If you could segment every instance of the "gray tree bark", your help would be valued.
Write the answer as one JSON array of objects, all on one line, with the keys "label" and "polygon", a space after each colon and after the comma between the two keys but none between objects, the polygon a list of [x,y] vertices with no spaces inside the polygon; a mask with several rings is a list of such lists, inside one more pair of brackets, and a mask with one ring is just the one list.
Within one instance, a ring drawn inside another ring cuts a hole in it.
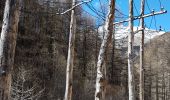
[{"label": "gray tree bark", "polygon": [[105,76],[103,70],[104,68],[101,67],[105,67],[107,66],[103,66],[105,58],[105,54],[107,50],[109,43],[111,43],[111,40],[113,32],[113,24],[115,9],[115,0],[110,0],[110,8],[106,22],[107,27],[106,32],[104,36],[104,38],[101,45],[98,58],[97,67],[97,71],[96,84],[95,99],[96,100],[104,100],[105,98],[104,99],[104,95],[103,93],[105,89],[104,82],[105,81],[104,76]]},{"label": "gray tree bark", "polygon": [[133,66],[134,68],[133,63],[133,48],[134,40],[133,25],[134,27],[133,20],[133,0],[129,0],[129,9],[130,7],[129,11],[129,15],[130,19],[129,24],[130,31],[128,37],[128,79],[129,93],[129,100],[135,100],[135,87],[134,74],[134,70]]},{"label": "gray tree bark", "polygon": [[18,27],[19,17],[20,13],[19,8],[20,0],[6,0],[4,13],[2,29],[1,33],[0,42],[0,68],[1,70],[0,75],[0,87],[2,94],[0,100],[10,100],[11,81],[11,70],[13,69],[14,59],[15,52],[16,42]]},{"label": "gray tree bark", "polygon": [[[64,100],[72,100],[72,89],[73,85],[72,87],[73,83],[73,68],[74,64],[73,66],[74,60],[74,51],[75,39],[76,27],[75,20],[76,22],[75,17],[75,11],[74,8],[71,12],[71,16],[70,27],[69,42],[68,54],[67,61],[66,77],[66,84],[65,95]],[[77,0],[72,0],[72,6],[76,5],[75,4],[75,1]]]}]

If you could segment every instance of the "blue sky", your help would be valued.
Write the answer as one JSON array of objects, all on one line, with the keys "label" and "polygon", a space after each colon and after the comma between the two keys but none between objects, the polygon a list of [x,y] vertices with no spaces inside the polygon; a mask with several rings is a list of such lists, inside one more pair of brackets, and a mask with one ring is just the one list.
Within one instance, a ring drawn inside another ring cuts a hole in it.
[{"label": "blue sky", "polygon": [[[147,0],[149,7],[151,10],[154,9],[156,10],[154,11],[160,11],[160,4],[164,7],[164,9],[168,11],[168,13],[161,15],[155,16],[156,22],[156,23],[155,25],[154,17],[146,18],[145,21],[146,26],[149,27],[151,25],[152,30],[153,29],[159,29],[159,26],[162,26],[162,29],[165,29],[165,31],[170,31],[170,12],[169,14],[170,10],[170,0],[152,0]],[[108,11],[104,11],[104,8],[108,6],[108,1],[110,0],[93,0],[89,5],[93,5],[94,8],[100,12],[106,12]],[[129,0],[117,0],[116,2],[116,6],[123,14],[128,15],[128,4]],[[136,10],[134,7],[134,11],[135,15],[139,15],[137,14],[140,13],[140,0],[134,0],[134,1],[136,8]],[[101,17],[102,15],[102,13],[99,14],[101,15],[96,15],[96,13],[90,9],[89,8],[87,5],[84,5],[84,10],[97,17]],[[145,14],[150,13],[150,10],[149,11],[148,7],[146,3],[145,10]],[[135,26],[138,26],[138,22],[140,21],[135,21]],[[151,20],[152,20],[152,24],[151,24]],[[102,2],[100,3],[99,1],[100,1]],[[160,1],[162,2],[160,3],[159,1]],[[102,4],[102,8],[101,6]]]}]

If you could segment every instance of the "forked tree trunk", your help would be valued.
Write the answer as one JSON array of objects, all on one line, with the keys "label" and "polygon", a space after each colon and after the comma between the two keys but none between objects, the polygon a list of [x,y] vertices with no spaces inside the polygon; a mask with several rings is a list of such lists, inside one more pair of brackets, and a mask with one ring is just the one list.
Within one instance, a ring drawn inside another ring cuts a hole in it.
[{"label": "forked tree trunk", "polygon": [[19,15],[19,6],[20,0],[6,0],[5,8],[4,13],[2,29],[1,33],[0,42],[0,70],[1,68],[0,77],[0,89],[2,93],[0,100],[10,100],[11,81],[11,70],[13,69],[14,59],[16,43],[17,33],[18,29]]},{"label": "forked tree trunk", "polygon": [[[68,54],[67,61],[66,77],[66,84],[65,95],[64,100],[72,100],[72,89],[73,85],[72,87],[73,83],[73,67],[74,57],[74,53],[75,37],[76,27],[75,20],[76,22],[75,17],[75,10],[73,9],[71,13],[70,29],[69,40]],[[72,6],[76,5],[75,4],[75,1],[77,0],[72,0]]]},{"label": "forked tree trunk", "polygon": [[105,98],[104,99],[104,95],[103,93],[105,89],[104,82],[105,78],[104,80],[104,72],[101,70],[105,69],[101,67],[106,67],[104,66],[103,65],[105,58],[105,54],[107,50],[109,43],[111,43],[111,41],[113,30],[113,22],[114,18],[115,6],[115,0],[110,0],[110,9],[106,22],[107,27],[106,32],[104,36],[104,38],[101,45],[98,58],[97,67],[97,71],[96,84],[95,99],[96,100],[104,100]]},{"label": "forked tree trunk", "polygon": [[128,37],[128,79],[129,93],[129,100],[135,100],[135,87],[134,74],[134,70],[133,66],[134,68],[133,63],[133,46],[134,40],[133,25],[133,0],[129,0],[129,9],[130,7],[129,11],[129,15],[130,19],[129,24],[130,31]]}]

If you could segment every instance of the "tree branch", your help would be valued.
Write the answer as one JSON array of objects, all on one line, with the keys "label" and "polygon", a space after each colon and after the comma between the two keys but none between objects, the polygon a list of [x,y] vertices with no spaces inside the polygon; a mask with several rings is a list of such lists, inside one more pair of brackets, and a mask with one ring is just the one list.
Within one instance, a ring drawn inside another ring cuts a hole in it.
[{"label": "tree branch", "polygon": [[78,3],[70,8],[71,9],[68,9],[65,11],[61,13],[55,13],[58,15],[62,15],[68,12],[81,5],[85,3],[88,3],[92,1],[93,0],[90,0],[86,1],[82,1],[79,3]]}]

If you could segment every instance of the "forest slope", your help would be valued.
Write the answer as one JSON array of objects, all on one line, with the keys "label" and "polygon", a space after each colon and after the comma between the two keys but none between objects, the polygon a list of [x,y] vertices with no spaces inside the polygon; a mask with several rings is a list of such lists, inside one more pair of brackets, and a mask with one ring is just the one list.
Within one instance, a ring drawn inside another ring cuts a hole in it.
[{"label": "forest slope", "polygon": [[[164,98],[166,97],[170,99],[170,97],[167,95],[165,95],[170,93],[170,89],[169,84],[170,84],[169,80],[170,76],[169,69],[170,71],[169,65],[170,67],[170,33],[166,33],[160,36],[156,37],[148,42],[145,46],[145,53],[144,58],[145,64],[144,62],[145,74],[145,96],[146,100],[155,100],[157,95],[158,95],[159,98]],[[136,63],[136,67],[138,70],[139,73],[139,59],[137,59]]]}]

